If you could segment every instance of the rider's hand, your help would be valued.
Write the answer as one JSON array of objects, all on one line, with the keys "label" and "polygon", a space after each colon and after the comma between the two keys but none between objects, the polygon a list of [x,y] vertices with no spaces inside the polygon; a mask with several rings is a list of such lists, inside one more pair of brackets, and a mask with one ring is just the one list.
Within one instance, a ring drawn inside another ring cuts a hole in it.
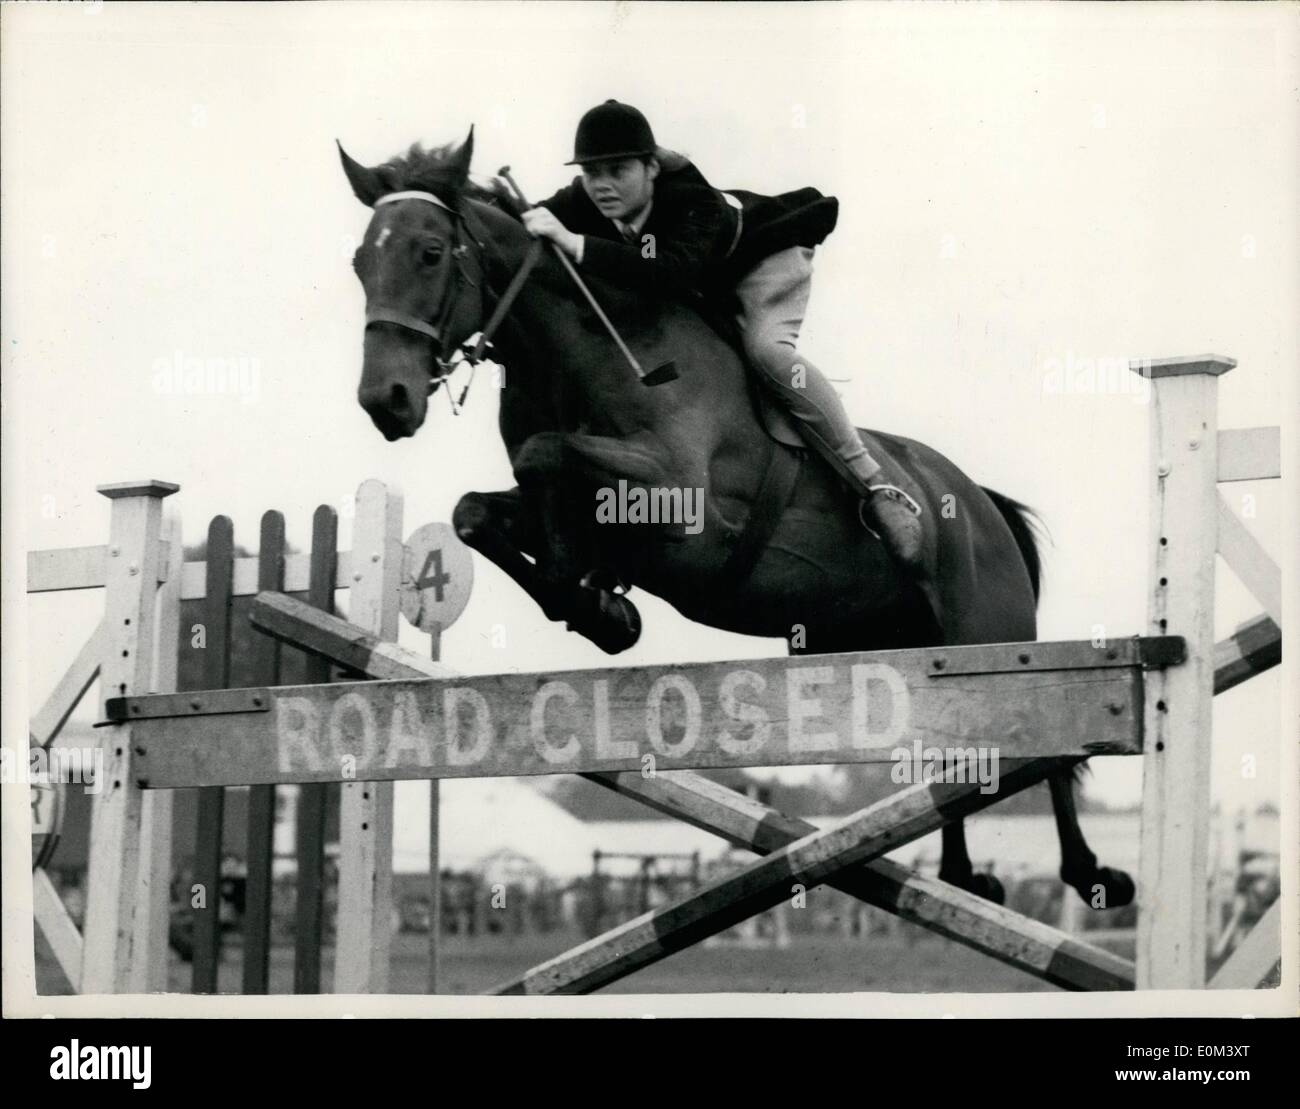
[{"label": "rider's hand", "polygon": [[568,230],[550,210],[544,207],[536,207],[523,212],[522,219],[525,227],[532,235],[549,239],[554,242],[570,256],[576,260],[581,249],[582,237]]}]

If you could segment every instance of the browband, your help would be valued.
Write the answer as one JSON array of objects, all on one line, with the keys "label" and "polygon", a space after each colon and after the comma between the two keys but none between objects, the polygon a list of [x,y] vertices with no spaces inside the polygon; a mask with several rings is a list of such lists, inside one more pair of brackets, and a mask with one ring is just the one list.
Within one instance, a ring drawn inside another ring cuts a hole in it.
[{"label": "browband", "polygon": [[409,199],[417,199],[427,201],[455,214],[455,210],[435,195],[429,192],[414,190],[408,190],[389,193],[374,202],[375,207],[389,203]]}]

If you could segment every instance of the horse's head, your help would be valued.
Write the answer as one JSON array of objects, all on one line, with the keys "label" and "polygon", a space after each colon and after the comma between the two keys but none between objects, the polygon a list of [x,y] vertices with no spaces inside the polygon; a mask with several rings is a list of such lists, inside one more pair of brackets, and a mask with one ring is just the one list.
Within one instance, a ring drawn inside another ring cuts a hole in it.
[{"label": "horse's head", "polygon": [[414,435],[425,419],[429,396],[450,370],[448,360],[455,350],[480,327],[484,311],[482,248],[466,224],[467,201],[463,201],[473,146],[473,129],[463,145],[427,151],[415,145],[407,155],[372,169],[360,165],[339,148],[345,172],[358,199],[375,210],[352,263],[367,295],[363,366],[357,399],[388,440]]}]

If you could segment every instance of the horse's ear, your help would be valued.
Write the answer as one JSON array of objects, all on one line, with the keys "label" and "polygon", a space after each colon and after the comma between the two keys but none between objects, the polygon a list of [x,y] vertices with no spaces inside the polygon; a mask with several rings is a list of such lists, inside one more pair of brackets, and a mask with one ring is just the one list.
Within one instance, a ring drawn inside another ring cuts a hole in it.
[{"label": "horse's ear", "polygon": [[377,174],[372,170],[365,167],[351,158],[336,139],[344,171],[357,198],[368,207],[372,207],[377,199],[387,190]]},{"label": "horse's ear", "polygon": [[472,159],[474,143],[474,128],[472,124],[465,141],[454,153],[450,160],[450,165],[457,179],[457,185],[463,185],[467,180]]}]

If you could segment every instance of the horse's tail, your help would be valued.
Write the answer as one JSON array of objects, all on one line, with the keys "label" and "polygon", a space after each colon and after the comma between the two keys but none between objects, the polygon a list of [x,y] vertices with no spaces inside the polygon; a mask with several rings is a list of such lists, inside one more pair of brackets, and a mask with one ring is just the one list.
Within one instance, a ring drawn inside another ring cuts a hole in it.
[{"label": "horse's tail", "polygon": [[[1013,499],[988,488],[982,487],[1006,521],[1024,560],[1030,578],[1035,601],[1039,600],[1042,569],[1041,555],[1038,548],[1040,532],[1044,529],[1041,517],[1031,508]],[[1068,770],[1072,781],[1079,782],[1088,770],[1087,760],[1083,759],[1073,763]]]},{"label": "horse's tail", "polygon": [[983,489],[1002,515],[1009,527],[1020,551],[1030,578],[1035,601],[1039,600],[1042,566],[1039,550],[1039,532],[1042,526],[1041,520],[1033,509],[1013,499],[988,488]]}]

